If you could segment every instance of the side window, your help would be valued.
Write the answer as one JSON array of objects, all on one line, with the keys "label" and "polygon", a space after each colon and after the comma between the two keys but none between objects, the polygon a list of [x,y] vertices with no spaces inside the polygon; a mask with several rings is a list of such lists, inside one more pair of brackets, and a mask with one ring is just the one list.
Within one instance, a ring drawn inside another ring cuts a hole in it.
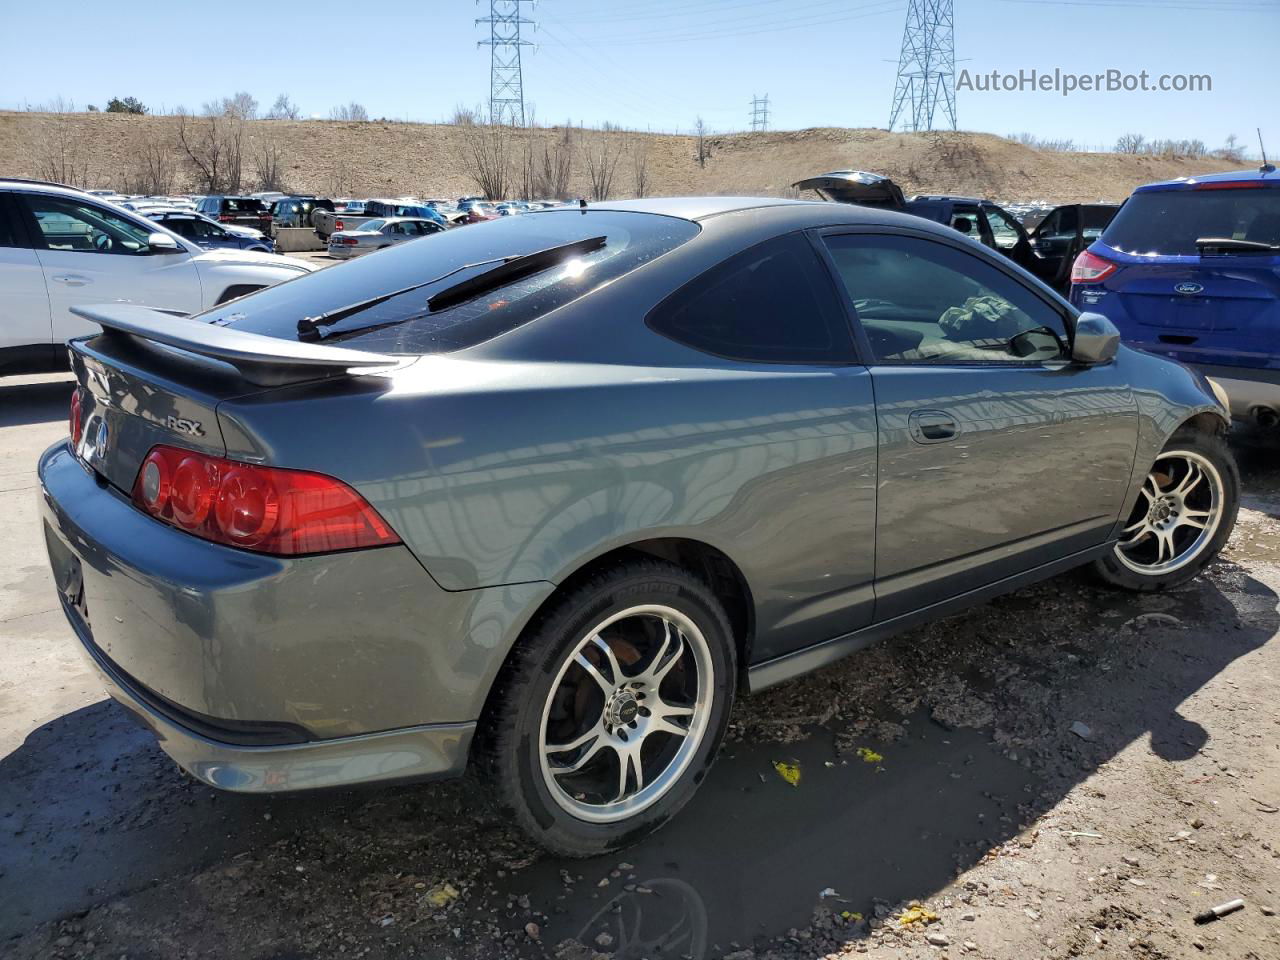
[{"label": "side window", "polygon": [[148,243],[150,231],[93,204],[67,198],[31,194],[24,197],[27,209],[34,218],[44,245],[51,250],[58,251],[134,255],[149,252]]},{"label": "side window", "polygon": [[984,208],[996,249],[1010,250],[1016,247],[1021,238],[1021,233],[1018,226],[1006,212],[996,207],[988,206]]},{"label": "side window", "polygon": [[1058,236],[1061,232],[1061,210],[1053,210],[1044,221],[1036,227],[1035,233],[1037,237],[1044,239],[1049,239]]},{"label": "side window", "polygon": [[766,241],[727,260],[680,289],[652,311],[645,320],[654,331],[686,345],[711,354],[746,361],[774,363],[845,363],[855,359],[851,333],[826,272],[804,234],[794,234]]},{"label": "side window", "polygon": [[975,256],[941,243],[913,237],[880,235],[838,235],[825,238],[838,273],[879,363],[911,364],[1038,363],[1067,357],[1065,325],[1057,311],[1021,283]]},{"label": "side window", "polygon": [[7,195],[0,193],[0,247],[25,247],[26,243],[19,240],[18,229],[16,218],[11,209],[9,199]]}]

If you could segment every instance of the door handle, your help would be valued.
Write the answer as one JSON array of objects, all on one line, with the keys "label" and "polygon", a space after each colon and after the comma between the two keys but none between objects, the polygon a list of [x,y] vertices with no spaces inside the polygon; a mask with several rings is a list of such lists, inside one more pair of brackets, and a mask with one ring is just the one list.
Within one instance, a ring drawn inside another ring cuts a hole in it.
[{"label": "door handle", "polygon": [[81,275],[62,275],[55,276],[51,279],[66,285],[75,287],[87,285],[91,282],[89,278]]},{"label": "door handle", "polygon": [[955,417],[943,411],[924,410],[913,412],[909,418],[909,433],[914,441],[924,444],[942,442],[954,439],[959,434],[959,426]]}]

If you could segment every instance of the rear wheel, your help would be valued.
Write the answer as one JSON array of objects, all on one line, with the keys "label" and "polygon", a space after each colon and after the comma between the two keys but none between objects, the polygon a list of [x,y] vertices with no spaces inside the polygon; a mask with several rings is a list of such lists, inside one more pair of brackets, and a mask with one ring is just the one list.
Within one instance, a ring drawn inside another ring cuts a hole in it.
[{"label": "rear wheel", "polygon": [[501,676],[489,704],[481,744],[487,773],[523,828],[549,850],[568,856],[589,856],[629,845],[657,829],[690,799],[712,761],[722,739],[735,690],[736,666],[731,630],[722,608],[705,584],[682,569],[660,561],[643,560],[618,565],[571,590],[532,627]]},{"label": "rear wheel", "polygon": [[1235,461],[1222,435],[1187,429],[1177,433],[1153,463],[1113,551],[1097,561],[1095,567],[1104,580],[1114,585],[1141,591],[1156,591],[1180,584],[1196,576],[1219,552],[1233,529],[1238,509],[1240,481]]}]

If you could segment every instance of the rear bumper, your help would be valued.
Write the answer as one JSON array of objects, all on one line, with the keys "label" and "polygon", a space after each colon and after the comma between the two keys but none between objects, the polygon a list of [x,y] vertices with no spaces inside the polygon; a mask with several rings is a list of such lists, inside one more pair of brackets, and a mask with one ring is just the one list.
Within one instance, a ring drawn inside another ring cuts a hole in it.
[{"label": "rear bumper", "polygon": [[404,546],[295,558],[268,557],[203,541],[148,517],[98,478],[61,443],[44,452],[39,465],[41,519],[56,588],[85,653],[104,677],[110,693],[157,733],[166,752],[194,775],[217,786],[242,790],[289,790],[377,780],[449,776],[464,768],[471,735],[488,691],[526,615],[550,591],[550,584],[527,584],[452,592],[441,589]]},{"label": "rear bumper", "polygon": [[63,608],[80,641],[82,653],[101,678],[108,694],[155,734],[162,749],[185,771],[208,785],[233,792],[256,793],[286,792],[389,781],[443,779],[464,773],[475,723],[436,724],[322,741],[264,746],[233,744],[206,737],[177,722],[170,713],[157,708],[155,696],[135,685],[96,647],[83,620],[64,597]]}]

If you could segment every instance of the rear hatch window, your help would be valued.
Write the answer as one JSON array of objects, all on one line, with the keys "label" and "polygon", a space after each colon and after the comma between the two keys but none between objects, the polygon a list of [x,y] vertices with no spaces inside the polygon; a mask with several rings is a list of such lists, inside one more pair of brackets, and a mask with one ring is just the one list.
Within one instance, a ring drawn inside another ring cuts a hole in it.
[{"label": "rear hatch window", "polygon": [[1135,255],[1198,256],[1196,241],[1201,238],[1226,238],[1280,245],[1280,189],[1247,188],[1202,190],[1188,189],[1139,191],[1128,200],[1102,235],[1102,242],[1116,251]]},{"label": "rear hatch window", "polygon": [[[685,219],[637,212],[561,210],[502,219],[441,233],[273,287],[202,315],[208,321],[272,337],[329,343],[380,353],[403,354],[443,353],[476,345],[536,319],[672,250],[697,234],[699,226]],[[535,268],[520,272],[518,259],[573,244],[578,246],[562,255],[538,260]],[[510,279],[486,283],[483,276],[501,268],[494,278],[510,273]]]},{"label": "rear hatch window", "polygon": [[266,208],[261,200],[254,198],[223,198],[223,211],[229,213],[251,213],[256,214],[265,212]]}]

